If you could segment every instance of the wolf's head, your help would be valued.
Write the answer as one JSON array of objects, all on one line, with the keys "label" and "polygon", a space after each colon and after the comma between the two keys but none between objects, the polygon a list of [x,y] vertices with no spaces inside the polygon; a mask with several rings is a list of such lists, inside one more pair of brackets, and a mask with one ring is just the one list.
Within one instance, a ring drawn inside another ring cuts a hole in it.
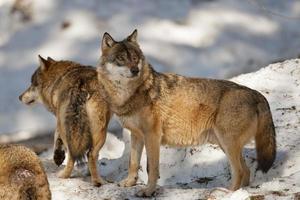
[{"label": "wolf's head", "polygon": [[39,61],[40,65],[36,71],[33,74],[31,78],[31,84],[28,89],[25,90],[19,97],[20,101],[21,101],[27,105],[30,105],[36,103],[42,103],[42,89],[43,77],[46,76],[47,71],[50,66],[54,63],[57,62],[52,59],[53,58],[48,57],[47,60],[42,57],[39,54]]},{"label": "wolf's head", "polygon": [[107,32],[103,36],[101,50],[102,48],[102,55],[100,61],[98,65],[98,70],[103,72],[110,78],[114,80],[133,80],[138,79],[141,74],[143,66],[145,61],[144,56],[137,42],[137,29],[133,33],[123,40],[118,42],[113,39]]}]

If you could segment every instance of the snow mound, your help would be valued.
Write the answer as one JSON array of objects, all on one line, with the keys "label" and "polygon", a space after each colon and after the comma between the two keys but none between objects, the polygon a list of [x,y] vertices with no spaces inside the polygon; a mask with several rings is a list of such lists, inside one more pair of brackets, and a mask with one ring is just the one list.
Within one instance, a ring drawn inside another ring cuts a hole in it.
[{"label": "snow mound", "polygon": [[[252,197],[270,199],[289,199],[300,198],[300,172],[299,168],[300,160],[300,137],[299,133],[300,117],[300,58],[270,65],[256,72],[238,76],[230,80],[260,91],[267,98],[270,104],[276,129],[277,149],[277,155],[275,163],[266,175],[256,170],[256,157],[253,142],[245,147],[244,154],[247,165],[251,171],[250,186],[234,192],[227,192],[223,189],[215,189],[230,185],[230,170],[228,162],[222,151],[216,146],[208,144],[203,146],[181,149],[161,147],[160,176],[156,199],[246,199]],[[129,188],[119,188],[116,183],[126,176],[130,149],[129,130],[124,130],[123,138],[119,139],[112,135],[108,134],[107,142],[102,150],[99,162],[99,172],[106,179],[114,182],[98,188],[91,186],[89,177],[75,174],[85,174],[81,169],[76,170],[73,178],[64,180],[57,178],[56,174],[58,170],[51,160],[52,150],[42,156],[47,171],[54,200],[65,199],[77,200],[82,199],[137,199],[134,194],[147,180],[145,151],[142,156],[139,185]]]}]

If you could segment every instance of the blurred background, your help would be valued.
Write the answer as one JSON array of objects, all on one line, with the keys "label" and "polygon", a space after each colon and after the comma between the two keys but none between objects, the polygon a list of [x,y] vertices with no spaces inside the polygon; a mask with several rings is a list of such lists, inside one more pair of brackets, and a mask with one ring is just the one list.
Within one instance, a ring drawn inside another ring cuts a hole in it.
[{"label": "blurred background", "polygon": [[[142,49],[147,58],[157,70],[162,71],[174,72],[189,76],[220,78],[229,78],[242,73],[251,72],[271,63],[300,56],[300,1],[296,0],[176,0],[169,1],[165,0],[53,0],[0,0],[0,143],[20,139],[25,139],[41,133],[51,133],[55,126],[55,118],[41,106],[28,107],[19,103],[18,96],[30,85],[30,78],[38,63],[37,55],[48,56],[58,60],[65,59],[76,61],[86,65],[96,65],[100,55],[100,44],[103,33],[107,31],[117,40],[121,40],[136,28],[139,32],[139,41]],[[121,129],[114,122],[110,127],[111,132],[117,132]]]}]

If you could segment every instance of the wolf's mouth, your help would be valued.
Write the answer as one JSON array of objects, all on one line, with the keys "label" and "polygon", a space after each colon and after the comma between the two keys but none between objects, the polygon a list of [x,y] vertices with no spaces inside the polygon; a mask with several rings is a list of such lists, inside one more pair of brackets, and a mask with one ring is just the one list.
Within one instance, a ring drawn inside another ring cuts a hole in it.
[{"label": "wolf's mouth", "polygon": [[138,77],[138,75],[132,75],[128,76],[126,75],[120,74],[121,76],[126,78],[131,79]]},{"label": "wolf's mouth", "polygon": [[25,103],[28,105],[30,105],[34,103],[35,101],[36,100],[32,100],[28,102]]}]

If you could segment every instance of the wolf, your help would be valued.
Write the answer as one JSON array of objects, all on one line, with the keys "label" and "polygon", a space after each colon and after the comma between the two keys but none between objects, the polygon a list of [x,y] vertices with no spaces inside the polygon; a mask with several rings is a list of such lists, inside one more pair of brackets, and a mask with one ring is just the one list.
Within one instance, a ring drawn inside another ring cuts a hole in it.
[{"label": "wolf", "polygon": [[77,63],[70,61],[56,61],[49,57],[45,59],[39,55],[39,61],[40,65],[31,78],[31,86],[25,92],[20,95],[19,99],[25,104],[30,105],[37,102],[42,104],[52,113],[56,116],[57,124],[54,136],[54,161],[59,166],[64,160],[65,149],[67,150],[68,158],[66,166],[63,170],[59,172],[58,176],[62,178],[67,178],[71,176],[75,161],[81,161],[87,156],[89,169],[91,176],[91,180],[94,186],[100,186],[107,182],[99,176],[97,170],[97,163],[99,151],[105,142],[108,123],[111,117],[111,113],[106,102],[101,96],[97,79],[97,73],[95,68],[88,66],[83,66]]},{"label": "wolf", "polygon": [[151,196],[155,192],[157,180],[159,176],[159,169],[160,145],[167,145],[175,147],[183,147],[199,145],[207,142],[219,145],[229,159],[232,175],[231,191],[249,184],[250,171],[246,165],[242,155],[242,149],[251,139],[255,138],[258,164],[258,168],[265,172],[269,170],[275,159],[276,153],[276,144],[275,131],[272,116],[268,102],[264,96],[257,91],[241,85],[225,80],[187,77],[175,74],[157,72],[146,59],[137,41],[137,29],[130,35],[122,41],[116,41],[107,32],[103,36],[101,48],[102,52],[97,68],[98,78],[103,96],[109,104],[110,108],[119,118],[125,128],[131,130],[131,152],[128,177],[120,182],[120,186],[132,186],[136,184],[139,165],[143,148],[145,146],[147,158],[148,180],[146,187],[137,192],[137,196]]},{"label": "wolf", "polygon": [[47,177],[41,162],[36,154],[30,149],[20,145],[0,144],[0,167],[1,165],[0,174],[0,199],[3,200],[51,200],[51,194]]}]

